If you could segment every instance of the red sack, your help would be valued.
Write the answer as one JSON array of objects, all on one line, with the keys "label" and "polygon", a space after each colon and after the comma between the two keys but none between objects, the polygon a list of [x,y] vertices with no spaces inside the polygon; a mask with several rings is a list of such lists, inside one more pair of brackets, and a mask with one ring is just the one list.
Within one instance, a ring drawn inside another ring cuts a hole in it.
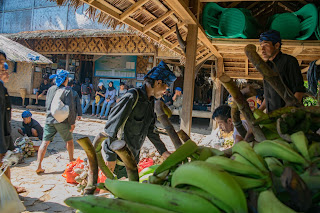
[{"label": "red sack", "polygon": [[141,173],[139,172],[143,170],[143,169],[153,165],[154,163],[153,159],[151,158],[145,158],[141,160],[138,165],[138,172]]},{"label": "red sack", "polygon": [[107,178],[99,168],[99,170],[97,182],[98,183],[104,183]]},{"label": "red sack", "polygon": [[76,168],[78,168],[83,169],[84,167],[83,160],[82,160],[78,157],[76,161],[71,162],[67,164],[67,167],[62,175],[62,176],[66,178],[67,183],[75,183],[76,185],[75,177],[79,175],[80,174],[75,173],[74,170]]}]

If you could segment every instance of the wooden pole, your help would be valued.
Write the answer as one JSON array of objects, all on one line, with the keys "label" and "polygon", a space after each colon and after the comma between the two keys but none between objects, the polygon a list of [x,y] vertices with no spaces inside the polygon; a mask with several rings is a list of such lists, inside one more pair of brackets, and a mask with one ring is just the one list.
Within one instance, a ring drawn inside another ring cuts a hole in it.
[{"label": "wooden pole", "polygon": [[66,54],[66,63],[65,70],[69,71],[69,64],[70,54]]},{"label": "wooden pole", "polygon": [[181,124],[180,128],[185,131],[189,136],[191,132],[192,115],[193,103],[194,93],[194,89],[195,81],[194,76],[196,61],[197,40],[198,30],[198,26],[194,24],[189,24],[188,27],[187,43],[186,54],[186,62],[184,76],[184,83],[183,90],[184,88],[183,104],[181,118]]}]

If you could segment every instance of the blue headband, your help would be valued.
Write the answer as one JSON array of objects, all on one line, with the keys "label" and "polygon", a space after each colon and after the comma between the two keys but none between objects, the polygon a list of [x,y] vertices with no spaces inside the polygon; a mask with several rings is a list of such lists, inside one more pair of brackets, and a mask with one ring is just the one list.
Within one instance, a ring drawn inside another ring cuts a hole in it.
[{"label": "blue headband", "polygon": [[8,70],[9,67],[7,63],[5,62],[4,61],[4,66],[5,70]]},{"label": "blue headband", "polygon": [[33,114],[29,111],[24,111],[22,114],[22,118],[25,118],[33,116],[31,115]]},{"label": "blue headband", "polygon": [[260,35],[260,39],[259,40],[260,42],[265,41],[270,41],[274,44],[273,45],[279,42],[281,46],[281,40],[280,33],[278,31],[274,30],[270,30],[266,32],[265,32]]},{"label": "blue headband", "polygon": [[182,88],[178,87],[177,87],[174,89],[182,92]]},{"label": "blue headband", "polygon": [[148,72],[144,77],[145,78],[150,78],[156,80],[161,80],[169,86],[176,80],[176,76],[174,74],[169,68],[163,61],[161,61],[158,66],[155,67]]},{"label": "blue headband", "polygon": [[59,69],[56,74],[50,76],[50,79],[56,78],[56,84],[58,87],[65,81],[68,76],[69,72],[65,70]]}]

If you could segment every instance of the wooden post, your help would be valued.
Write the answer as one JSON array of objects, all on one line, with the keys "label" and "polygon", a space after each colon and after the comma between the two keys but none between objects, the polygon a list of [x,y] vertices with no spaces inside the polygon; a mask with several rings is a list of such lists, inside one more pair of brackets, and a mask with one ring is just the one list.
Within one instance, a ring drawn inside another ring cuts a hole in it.
[{"label": "wooden post", "polygon": [[66,63],[65,70],[69,71],[69,64],[70,54],[66,54]]},{"label": "wooden post", "polygon": [[193,103],[194,93],[194,89],[195,81],[194,76],[196,60],[197,40],[198,30],[198,26],[193,24],[189,24],[188,27],[187,43],[186,52],[186,62],[184,76],[184,85],[183,87],[184,91],[183,100],[183,104],[181,118],[181,124],[180,128],[189,135],[190,135],[191,131],[192,115]]}]

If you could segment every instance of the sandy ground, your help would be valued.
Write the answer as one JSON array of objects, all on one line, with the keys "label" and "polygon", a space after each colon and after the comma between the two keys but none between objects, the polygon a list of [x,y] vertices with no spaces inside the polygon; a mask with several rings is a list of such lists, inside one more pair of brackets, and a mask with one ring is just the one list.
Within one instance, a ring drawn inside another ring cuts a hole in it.
[{"label": "sandy ground", "polygon": [[[60,135],[57,135],[54,140],[49,146],[43,162],[43,167],[46,172],[42,175],[38,175],[35,173],[36,165],[36,157],[32,157],[26,158],[24,163],[14,166],[11,170],[12,181],[13,185],[25,187],[28,192],[20,194],[20,198],[26,208],[26,212],[64,212],[68,213],[74,211],[65,205],[63,200],[71,196],[80,195],[75,185],[67,183],[62,175],[69,161],[68,158],[68,154],[65,147],[65,144]],[[93,119],[89,116],[84,116],[81,121],[77,121],[75,130],[73,135],[75,140],[88,136],[92,141],[99,132],[103,131],[104,125],[106,121],[103,120]],[[196,142],[202,145],[213,145],[211,130],[202,125],[200,120],[192,129],[191,138]],[[18,137],[17,128],[20,127],[22,122],[21,113],[24,109],[19,107],[14,107],[12,115],[12,129],[15,140]],[[144,142],[141,158],[157,151],[148,139]],[[34,120],[35,118],[43,127],[45,120],[45,113],[38,111],[32,111]],[[79,145],[75,142],[75,147],[74,157],[83,159],[86,158],[85,153]],[[169,137],[165,135],[161,135],[161,138],[169,151],[174,151],[174,147]],[[178,123],[174,124],[176,129],[178,129]]]}]

